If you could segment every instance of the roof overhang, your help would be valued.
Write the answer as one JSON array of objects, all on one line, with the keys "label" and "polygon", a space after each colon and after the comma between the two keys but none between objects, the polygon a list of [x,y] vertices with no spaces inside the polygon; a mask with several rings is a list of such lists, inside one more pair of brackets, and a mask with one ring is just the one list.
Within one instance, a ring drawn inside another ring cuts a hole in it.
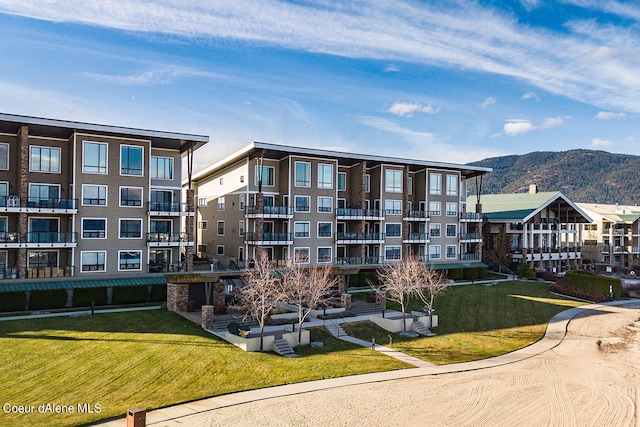
[{"label": "roof overhang", "polygon": [[[591,223],[592,219],[581,209],[574,203],[570,200],[562,193],[560,192],[554,194],[554,196],[550,198],[536,209],[534,210],[528,215],[523,218],[524,222],[528,221],[543,210],[555,203],[559,206],[561,211],[564,208],[568,209],[569,208],[573,209],[575,213],[571,215],[571,220],[566,221],[572,223]],[[561,220],[565,218],[558,218]]]}]

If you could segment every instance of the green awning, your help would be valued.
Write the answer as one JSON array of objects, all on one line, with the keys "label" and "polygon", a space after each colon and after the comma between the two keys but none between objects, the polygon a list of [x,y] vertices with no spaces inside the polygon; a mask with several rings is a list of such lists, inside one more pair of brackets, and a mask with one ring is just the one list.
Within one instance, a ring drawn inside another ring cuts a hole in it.
[{"label": "green awning", "polygon": [[66,289],[103,287],[119,287],[126,286],[149,285],[166,284],[165,276],[136,277],[112,279],[84,280],[75,280],[71,279],[61,280],[18,281],[12,280],[10,281],[0,282],[0,292],[26,291],[37,290]]},{"label": "green awning", "polygon": [[459,263],[439,263],[430,265],[435,269],[439,269],[446,270],[454,268],[461,268],[484,267],[488,267],[487,264],[480,262],[463,262]]}]

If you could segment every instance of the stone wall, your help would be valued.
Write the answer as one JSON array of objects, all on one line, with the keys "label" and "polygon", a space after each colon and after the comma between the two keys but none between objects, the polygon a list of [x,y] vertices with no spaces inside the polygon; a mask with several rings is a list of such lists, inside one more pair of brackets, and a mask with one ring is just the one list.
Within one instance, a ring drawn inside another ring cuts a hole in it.
[{"label": "stone wall", "polygon": [[167,283],[167,309],[174,312],[181,311],[186,311],[189,298],[189,284]]}]

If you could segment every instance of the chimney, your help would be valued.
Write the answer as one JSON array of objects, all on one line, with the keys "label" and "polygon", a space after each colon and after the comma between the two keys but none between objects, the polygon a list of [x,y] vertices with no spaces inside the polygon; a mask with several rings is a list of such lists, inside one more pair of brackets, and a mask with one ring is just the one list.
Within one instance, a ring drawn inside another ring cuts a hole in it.
[{"label": "chimney", "polygon": [[538,191],[537,185],[535,184],[530,184],[529,187],[529,194],[536,194]]}]

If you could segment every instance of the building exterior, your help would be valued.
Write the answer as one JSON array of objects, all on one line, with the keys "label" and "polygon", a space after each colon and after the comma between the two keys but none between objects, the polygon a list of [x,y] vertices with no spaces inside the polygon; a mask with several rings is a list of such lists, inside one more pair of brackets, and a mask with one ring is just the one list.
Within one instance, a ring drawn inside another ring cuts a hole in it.
[{"label": "building exterior", "polygon": [[561,192],[537,192],[537,186],[531,185],[528,193],[486,195],[482,196],[484,247],[485,260],[490,259],[493,251],[503,251],[510,268],[516,269],[519,264],[525,262],[533,269],[546,269],[556,272],[579,268],[582,262],[582,224],[591,223],[591,218]]},{"label": "building exterior", "polygon": [[[187,267],[186,263],[192,256],[194,240],[185,224],[194,222],[194,207],[189,208],[181,192],[182,158],[208,141],[208,137],[11,115],[0,113],[0,279],[23,279],[63,277],[99,278],[146,275],[151,272]],[[181,252],[186,255],[185,264],[181,266]]]},{"label": "building exterior", "polygon": [[467,209],[467,179],[481,176],[491,169],[481,167],[302,148],[255,142],[236,153],[194,175],[193,185],[197,200],[197,251],[199,255],[220,261],[223,267],[242,265],[256,258],[258,251],[266,251],[270,258],[279,261],[292,260],[313,265],[354,266],[374,266],[398,260],[410,253],[434,264],[480,263],[481,257],[481,215]]},{"label": "building exterior", "polygon": [[585,257],[591,264],[607,266],[613,268],[637,268],[640,264],[640,206],[628,206],[613,204],[599,204],[577,203],[577,205],[593,219],[592,224],[583,224],[583,234],[585,242]]}]

